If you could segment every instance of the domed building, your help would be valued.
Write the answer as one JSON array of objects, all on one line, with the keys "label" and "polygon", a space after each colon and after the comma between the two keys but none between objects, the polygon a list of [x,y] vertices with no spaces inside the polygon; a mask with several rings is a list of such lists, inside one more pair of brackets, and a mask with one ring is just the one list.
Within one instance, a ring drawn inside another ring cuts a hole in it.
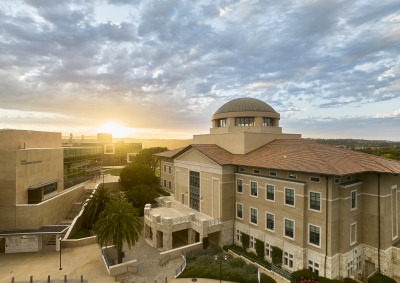
[{"label": "domed building", "polygon": [[304,140],[301,135],[284,133],[279,125],[280,116],[268,103],[252,98],[239,98],[222,105],[212,116],[210,133],[205,135],[194,135],[192,144],[187,147],[157,154],[160,159],[161,177],[161,186],[171,192],[171,196],[159,198],[157,209],[147,205],[145,209],[145,237],[147,242],[158,249],[176,254],[176,249],[191,249],[200,248],[210,242],[221,246],[234,244],[244,247],[249,251],[256,253],[256,246],[262,244],[264,248],[264,258],[271,262],[274,252],[283,255],[277,262],[273,262],[274,268],[280,275],[289,278],[291,272],[305,268],[327,278],[366,277],[377,270],[389,276],[400,276],[400,240],[399,236],[400,178],[400,162]]}]

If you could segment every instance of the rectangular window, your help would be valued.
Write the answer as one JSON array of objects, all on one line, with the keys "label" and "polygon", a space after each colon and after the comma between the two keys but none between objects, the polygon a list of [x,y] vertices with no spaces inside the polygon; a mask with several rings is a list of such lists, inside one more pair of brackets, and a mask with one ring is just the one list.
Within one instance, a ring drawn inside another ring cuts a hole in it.
[{"label": "rectangular window", "polygon": [[163,165],[163,171],[165,174],[166,170],[166,165]]},{"label": "rectangular window", "polygon": [[288,178],[291,179],[297,179],[297,175],[295,174],[288,174]]},{"label": "rectangular window", "polygon": [[310,192],[309,195],[309,208],[313,210],[320,211],[321,209],[321,194],[316,192]]},{"label": "rectangular window", "polygon": [[272,201],[274,201],[275,197],[275,186],[271,185],[266,185],[266,199]]},{"label": "rectangular window", "polygon": [[237,242],[242,242],[242,232],[240,230],[236,230],[236,238]]},{"label": "rectangular window", "polygon": [[252,236],[250,236],[250,243],[249,247],[252,249],[255,249],[256,245],[256,238]]},{"label": "rectangular window", "polygon": [[270,171],[269,174],[271,176],[277,176],[277,173],[273,171]]},{"label": "rectangular window", "polygon": [[172,185],[171,180],[170,182],[169,180],[168,187],[171,191]]},{"label": "rectangular window", "polygon": [[240,172],[244,172],[246,170],[242,167],[240,167],[239,170]]},{"label": "rectangular window", "polygon": [[285,227],[284,235],[287,237],[294,239],[294,221],[288,219],[284,219]]},{"label": "rectangular window", "polygon": [[226,127],[226,119],[218,119],[217,121],[217,125],[215,126],[220,127]]},{"label": "rectangular window", "polygon": [[240,179],[237,179],[236,182],[237,186],[236,186],[238,194],[239,193],[243,193],[243,187],[242,182],[244,182]]},{"label": "rectangular window", "polygon": [[284,252],[283,257],[283,264],[287,267],[291,269],[293,269],[294,264],[293,263],[293,254],[289,254],[288,252]]},{"label": "rectangular window", "polygon": [[350,245],[352,245],[356,244],[357,240],[357,222],[350,224]]},{"label": "rectangular window", "polygon": [[340,182],[340,178],[335,178],[334,181],[335,184],[339,184]]},{"label": "rectangular window", "polygon": [[348,275],[347,277],[352,277],[353,275],[353,261],[349,261],[347,265],[347,269]]},{"label": "rectangular window", "polygon": [[243,219],[243,205],[241,203],[237,203],[236,206],[236,217],[240,219]]},{"label": "rectangular window", "polygon": [[286,188],[285,189],[285,204],[290,206],[294,206],[295,204],[295,198],[294,189]]},{"label": "rectangular window", "polygon": [[271,258],[272,254],[272,245],[271,245],[267,243],[265,243],[265,256]]},{"label": "rectangular window", "polygon": [[308,262],[308,269],[313,272],[318,276],[319,276],[319,264],[310,260]]},{"label": "rectangular window", "polygon": [[189,207],[195,210],[200,211],[200,173],[198,172],[190,171],[189,188]]},{"label": "rectangular window", "polygon": [[235,119],[235,126],[254,126],[254,117],[238,117],[236,118]]},{"label": "rectangular window", "polygon": [[257,225],[258,223],[258,210],[255,208],[250,208],[250,222],[253,224]]},{"label": "rectangular window", "polygon": [[362,271],[362,259],[361,255],[359,255],[356,257],[357,269],[358,271]]},{"label": "rectangular window", "polygon": [[351,210],[355,210],[357,207],[357,191],[355,190],[353,191],[351,191]]},{"label": "rectangular window", "polygon": [[275,222],[274,220],[275,216],[274,214],[266,213],[266,229],[272,231],[274,231],[274,222]]},{"label": "rectangular window", "polygon": [[273,126],[273,120],[271,118],[263,117],[263,125],[264,127]]},{"label": "rectangular window", "polygon": [[259,169],[255,169],[253,170],[254,174],[259,174],[260,172],[260,170]]},{"label": "rectangular window", "polygon": [[312,182],[316,182],[319,183],[320,182],[320,178],[318,177],[310,177],[310,181]]},{"label": "rectangular window", "polygon": [[251,186],[250,191],[250,195],[256,197],[258,197],[258,184],[255,182],[251,182],[250,184]]},{"label": "rectangular window", "polygon": [[171,166],[169,166],[168,169],[168,173],[171,174],[172,170],[171,171]]},{"label": "rectangular window", "polygon": [[163,184],[164,182],[164,188],[166,188],[167,187],[166,182],[166,180],[164,180]]},{"label": "rectangular window", "polygon": [[312,225],[309,225],[309,243],[311,244],[319,247],[320,245],[320,228],[316,226]]}]

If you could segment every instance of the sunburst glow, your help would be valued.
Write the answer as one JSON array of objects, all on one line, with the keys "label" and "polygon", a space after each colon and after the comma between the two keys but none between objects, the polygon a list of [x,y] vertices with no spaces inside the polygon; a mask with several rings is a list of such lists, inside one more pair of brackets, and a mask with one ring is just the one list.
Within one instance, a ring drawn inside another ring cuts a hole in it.
[{"label": "sunburst glow", "polygon": [[113,137],[119,138],[126,137],[133,131],[131,129],[124,127],[121,125],[115,122],[108,122],[100,127],[98,130],[99,132],[104,133],[110,133],[114,136]]}]

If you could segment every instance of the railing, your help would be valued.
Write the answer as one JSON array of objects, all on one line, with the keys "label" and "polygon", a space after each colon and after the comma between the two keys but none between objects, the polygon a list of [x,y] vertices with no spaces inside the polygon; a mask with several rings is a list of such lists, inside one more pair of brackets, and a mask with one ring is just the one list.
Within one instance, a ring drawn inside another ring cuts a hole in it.
[{"label": "railing", "polygon": [[174,218],[173,220],[173,224],[177,224],[182,223],[189,222],[189,216],[183,216],[185,217]]},{"label": "railing", "polygon": [[271,270],[275,273],[288,280],[291,281],[291,276],[289,272],[280,268],[277,266],[273,264],[271,266]]},{"label": "railing", "polygon": [[196,216],[192,221],[193,223],[199,226],[201,225],[200,220],[200,218],[199,220]]},{"label": "railing", "polygon": [[208,221],[209,226],[212,226],[220,224],[220,219],[218,218],[214,218],[216,219],[212,219]]},{"label": "railing", "polygon": [[184,270],[186,267],[186,253],[184,252],[182,252],[182,255],[181,255],[184,261],[179,268],[176,269],[176,274],[175,278],[179,276]]},{"label": "railing", "polygon": [[160,206],[159,203],[153,203],[152,205],[151,203],[151,208],[158,208]]}]

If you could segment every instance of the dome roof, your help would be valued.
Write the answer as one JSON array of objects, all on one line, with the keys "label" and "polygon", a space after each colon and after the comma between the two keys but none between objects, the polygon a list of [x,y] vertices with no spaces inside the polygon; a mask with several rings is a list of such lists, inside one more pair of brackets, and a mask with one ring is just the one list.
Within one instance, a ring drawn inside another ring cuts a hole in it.
[{"label": "dome roof", "polygon": [[253,98],[239,98],[230,101],[221,106],[215,113],[216,114],[226,113],[231,112],[244,112],[248,111],[267,112],[272,112],[277,113],[271,106],[264,102],[260,100]]}]

